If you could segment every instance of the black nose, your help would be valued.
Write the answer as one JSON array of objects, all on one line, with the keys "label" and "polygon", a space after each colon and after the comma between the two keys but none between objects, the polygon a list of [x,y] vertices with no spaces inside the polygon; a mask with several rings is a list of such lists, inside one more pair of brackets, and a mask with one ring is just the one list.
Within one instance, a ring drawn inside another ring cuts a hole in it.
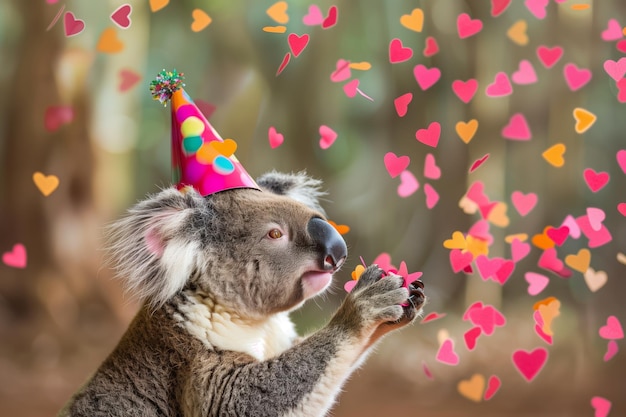
[{"label": "black nose", "polygon": [[314,244],[320,252],[321,256],[321,267],[325,270],[333,270],[339,268],[347,256],[347,249],[346,244],[341,235],[325,220],[318,218],[313,218],[308,222],[307,230]]}]

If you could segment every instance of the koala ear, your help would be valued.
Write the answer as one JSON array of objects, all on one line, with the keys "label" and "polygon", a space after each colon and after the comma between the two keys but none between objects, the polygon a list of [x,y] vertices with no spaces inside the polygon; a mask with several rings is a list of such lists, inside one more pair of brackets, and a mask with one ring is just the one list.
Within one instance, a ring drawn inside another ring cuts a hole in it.
[{"label": "koala ear", "polygon": [[125,281],[127,289],[136,296],[147,301],[155,307],[161,305],[183,288],[187,281],[198,267],[199,242],[189,239],[194,234],[185,230],[191,226],[190,220],[202,198],[196,191],[190,190],[183,193],[173,188],[169,188],[140,202],[130,209],[125,217],[109,226],[107,236],[109,242],[108,250],[118,276]]},{"label": "koala ear", "polygon": [[312,209],[325,214],[324,210],[320,205],[319,198],[327,194],[321,190],[322,181],[307,176],[305,172],[295,173],[281,173],[273,171],[262,175],[257,180],[257,184],[266,190],[279,195],[283,195],[291,198],[307,206]]}]

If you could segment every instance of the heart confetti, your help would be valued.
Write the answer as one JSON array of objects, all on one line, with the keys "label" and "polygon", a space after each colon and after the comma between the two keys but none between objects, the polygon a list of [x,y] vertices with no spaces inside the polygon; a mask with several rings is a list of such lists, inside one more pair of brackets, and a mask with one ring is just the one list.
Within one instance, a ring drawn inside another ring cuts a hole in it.
[{"label": "heart confetti", "polygon": [[326,125],[322,125],[319,129],[319,133],[321,137],[319,142],[320,148],[325,150],[329,148],[333,145],[338,136],[336,132],[332,129]]},{"label": "heart confetti", "polygon": [[478,89],[478,81],[474,79],[470,79],[465,82],[461,80],[455,80],[452,84],[452,88],[454,92],[460,100],[467,104],[471,101]]},{"label": "heart confetti", "polygon": [[624,36],[622,31],[622,27],[616,19],[609,19],[607,24],[607,28],[602,32],[601,36],[602,40],[609,42],[619,40]]},{"label": "heart confetti", "polygon": [[472,140],[478,128],[479,124],[476,119],[472,119],[466,123],[461,121],[456,124],[455,128],[456,132],[463,142],[468,143]]},{"label": "heart confetti", "polygon": [[529,295],[533,296],[537,295],[543,291],[549,282],[549,278],[541,274],[536,273],[532,272],[526,272],[524,276],[529,285],[528,290],[527,289]]},{"label": "heart confetti", "polygon": [[430,153],[428,153],[425,158],[424,169],[424,177],[435,180],[439,179],[441,176],[441,169],[437,166],[434,155]]},{"label": "heart confetti", "polygon": [[440,79],[441,75],[441,71],[437,68],[428,68],[421,64],[419,64],[414,67],[414,76],[417,82],[421,89],[425,91],[431,87]]},{"label": "heart confetti", "polygon": [[437,122],[431,122],[427,129],[419,129],[416,133],[416,139],[420,142],[428,146],[435,148],[437,147],[440,138],[441,130],[441,125]]},{"label": "heart confetti", "polygon": [[287,13],[288,5],[286,1],[278,1],[272,5],[266,10],[266,14],[273,20],[278,23],[282,25],[289,23],[289,17]]},{"label": "heart confetti", "polygon": [[561,143],[552,146],[542,153],[542,157],[549,163],[553,166],[559,168],[563,166],[565,162],[563,156],[566,150],[566,146]]},{"label": "heart confetti", "polygon": [[606,172],[597,172],[591,168],[586,168],[583,173],[584,178],[587,185],[591,191],[595,193],[599,191],[606,186],[610,179],[610,175]]},{"label": "heart confetti", "polygon": [[522,349],[518,350],[513,353],[512,359],[516,369],[529,383],[537,376],[544,366],[548,358],[548,352],[545,348],[539,347],[531,351],[526,351]]},{"label": "heart confetti", "polygon": [[68,37],[74,36],[80,34],[84,30],[85,26],[84,21],[75,17],[73,13],[68,11],[64,15],[64,24],[65,36]]},{"label": "heart confetti", "polygon": [[507,139],[514,140],[519,140],[524,141],[532,139],[532,134],[529,126],[524,115],[521,113],[517,113],[510,117],[509,123],[502,129],[502,136]]},{"label": "heart confetti", "polygon": [[525,20],[521,19],[516,22],[508,29],[507,33],[507,37],[511,40],[518,45],[523,46],[528,45],[529,39],[526,31],[528,26]]},{"label": "heart confetti", "polygon": [[203,30],[212,23],[212,18],[204,11],[197,8],[192,11],[192,17],[193,21],[191,25],[191,30],[194,32],[199,32]]},{"label": "heart confetti", "polygon": [[408,110],[408,106],[411,102],[413,97],[413,93],[406,93],[394,99],[394,105],[397,113],[399,117],[404,117],[406,114]]},{"label": "heart confetti", "polygon": [[502,97],[510,95],[513,91],[511,83],[507,74],[503,72],[498,72],[495,77],[494,82],[488,85],[486,89],[486,95],[489,97]]},{"label": "heart confetti", "polygon": [[598,118],[594,114],[587,110],[582,108],[575,108],[573,111],[573,115],[576,122],[575,129],[576,133],[582,134],[588,130],[595,122]]},{"label": "heart confetti", "polygon": [[468,399],[475,402],[479,402],[482,400],[485,387],[485,377],[480,374],[475,374],[468,380],[463,380],[458,383],[457,388],[458,392],[463,396]]},{"label": "heart confetti", "polygon": [[417,32],[421,32],[423,28],[424,18],[424,14],[422,9],[417,8],[412,10],[411,14],[402,15],[400,19],[401,25],[410,30]]},{"label": "heart confetti", "polygon": [[464,39],[472,36],[480,32],[483,28],[483,24],[481,20],[477,19],[472,19],[467,13],[463,13],[458,16],[457,21],[457,32],[460,39]]},{"label": "heart confetti", "polygon": [[117,34],[114,28],[106,28],[101,34],[96,47],[97,51],[110,54],[117,53],[123,50],[124,46],[123,42],[117,37]]},{"label": "heart confetti", "polygon": [[397,192],[400,197],[404,198],[408,197],[414,193],[419,187],[419,183],[413,174],[410,171],[406,170],[400,173],[400,180],[401,182],[397,189]]},{"label": "heart confetti", "polygon": [[24,245],[20,243],[15,244],[10,252],[4,252],[2,256],[2,260],[5,265],[13,268],[24,269],[27,265],[27,254],[26,249]]},{"label": "heart confetti", "polygon": [[567,63],[564,68],[564,75],[566,82],[571,91],[576,91],[580,89],[586,85],[592,78],[592,74],[590,70],[582,68],[578,68],[574,63]]},{"label": "heart confetti", "polygon": [[596,396],[591,399],[591,405],[595,411],[594,417],[607,417],[611,409],[612,405],[611,401],[610,401],[605,398]]},{"label": "heart confetti", "polygon": [[68,124],[72,122],[74,118],[74,111],[72,107],[66,106],[51,106],[46,109],[44,116],[44,126],[47,131],[52,133],[58,130],[62,125]]},{"label": "heart confetti", "polygon": [[408,61],[413,55],[413,50],[408,47],[404,47],[401,40],[395,37],[390,43],[389,48],[389,61],[393,64]]},{"label": "heart confetti", "polygon": [[549,0],[525,0],[524,3],[528,10],[538,19],[544,19],[547,14],[546,8],[549,3]]},{"label": "heart confetti", "polygon": [[537,48],[537,55],[541,63],[548,69],[552,68],[559,60],[563,54],[563,50],[559,45],[551,48],[542,45]]},{"label": "heart confetti", "polygon": [[277,132],[275,127],[271,126],[268,130],[268,140],[271,148],[274,149],[280,146],[284,142],[284,138],[283,134]]},{"label": "heart confetti", "polygon": [[608,340],[619,340],[624,338],[623,329],[619,320],[616,316],[609,316],[607,319],[607,324],[603,326],[599,330],[599,334],[601,338]]},{"label": "heart confetti", "polygon": [[47,197],[53,193],[57,188],[59,184],[59,180],[57,176],[53,175],[46,175],[40,172],[35,172],[33,175],[33,180],[35,184],[42,194]]},{"label": "heart confetti", "polygon": [[288,34],[288,43],[292,53],[294,57],[298,57],[301,53],[306,47],[309,41],[309,34],[298,35],[294,33]]},{"label": "heart confetti", "polygon": [[454,342],[450,339],[446,339],[441,345],[438,351],[436,356],[436,360],[444,364],[454,366],[459,364],[459,358],[457,354],[454,350]]},{"label": "heart confetti", "polygon": [[501,381],[499,377],[495,375],[493,375],[488,379],[487,386],[487,387],[484,394],[484,400],[487,401],[491,399],[496,394],[499,389],[501,385]]},{"label": "heart confetti", "polygon": [[132,12],[132,6],[129,4],[124,4],[117,8],[110,16],[111,19],[116,25],[122,29],[126,29],[129,28],[132,22],[130,16]]},{"label": "heart confetti", "polygon": [[388,152],[384,157],[384,163],[388,173],[393,178],[397,177],[404,171],[408,168],[411,159],[407,156],[398,156],[392,152]]},{"label": "heart confetti", "polygon": [[603,358],[604,361],[606,362],[610,360],[619,352],[619,348],[617,342],[614,340],[609,340],[607,346],[607,350]]},{"label": "heart confetti", "polygon": [[600,289],[607,283],[608,279],[606,272],[602,271],[596,271],[592,268],[588,268],[584,273],[584,280],[588,287],[591,292],[596,292]]},{"label": "heart confetti", "polygon": [[[120,82],[117,89],[121,92],[125,92],[133,88],[141,79],[141,75],[132,70],[128,69],[122,69],[119,73]],[[207,117],[209,115],[204,115]]]},{"label": "heart confetti", "polygon": [[170,0],[151,0],[149,1],[151,12],[156,12],[162,9],[168,5]]}]

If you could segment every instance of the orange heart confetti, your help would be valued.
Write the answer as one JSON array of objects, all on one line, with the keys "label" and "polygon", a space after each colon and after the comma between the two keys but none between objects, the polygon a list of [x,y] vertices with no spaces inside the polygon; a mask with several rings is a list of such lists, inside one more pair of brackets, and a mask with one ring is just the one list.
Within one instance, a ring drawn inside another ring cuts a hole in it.
[{"label": "orange heart confetti", "polygon": [[283,25],[289,22],[289,17],[287,13],[288,5],[286,1],[279,1],[274,4],[267,9],[266,12],[269,17],[278,23]]},{"label": "orange heart confetti", "polygon": [[468,122],[459,121],[455,126],[456,132],[463,142],[467,144],[471,141],[475,134],[478,128],[479,124],[476,119],[473,119]]},{"label": "orange heart confetti", "polygon": [[336,229],[339,234],[343,235],[347,234],[350,230],[350,227],[346,225],[340,224],[338,224],[331,220],[328,220],[328,223]]},{"label": "orange heart confetti", "polygon": [[191,25],[191,30],[194,32],[199,32],[206,28],[212,21],[212,19],[207,13],[200,9],[194,9],[192,12],[193,21]]},{"label": "orange heart confetti", "polygon": [[59,179],[54,175],[49,175],[47,176],[40,172],[35,172],[33,175],[33,180],[35,184],[40,191],[44,196],[48,196],[56,190],[59,184]]},{"label": "orange heart confetti", "polygon": [[594,124],[597,119],[597,116],[589,111],[583,108],[575,108],[573,111],[573,116],[576,121],[575,127],[575,131],[580,134],[586,132]]},{"label": "orange heart confetti", "polygon": [[542,153],[542,157],[549,163],[553,166],[559,168],[563,166],[565,162],[563,156],[566,151],[566,147],[563,143],[558,143],[549,148]]},{"label": "orange heart confetti", "polygon": [[365,270],[365,268],[364,266],[359,264],[355,267],[354,272],[353,270],[351,274],[352,280],[353,280],[357,281]]},{"label": "orange heart confetti", "polygon": [[467,248],[467,244],[466,239],[463,234],[459,231],[455,231],[452,235],[452,239],[447,239],[443,244],[444,248],[449,249],[459,249],[463,250]]},{"label": "orange heart confetti", "polygon": [[548,226],[544,228],[543,233],[532,236],[531,243],[540,249],[544,250],[552,248],[555,246],[554,241],[545,233],[552,227]]},{"label": "orange heart confetti", "polygon": [[587,10],[590,8],[590,4],[573,4],[572,6],[571,4],[571,9],[577,11]]},{"label": "orange heart confetti", "polygon": [[552,296],[552,300],[546,304],[539,305],[538,310],[544,322],[542,330],[546,335],[553,336],[553,331],[551,327],[554,319],[560,315],[560,306],[561,304],[559,300],[553,297]]},{"label": "orange heart confetti", "polygon": [[479,374],[475,374],[468,380],[463,380],[458,383],[457,388],[458,392],[463,396],[468,399],[475,402],[481,402],[486,383],[484,375]]},{"label": "orange heart confetti", "polygon": [[467,237],[467,251],[471,253],[473,256],[475,258],[481,255],[487,256],[489,253],[489,246],[487,241],[480,239],[475,238],[469,234]]},{"label": "orange heart confetti", "polygon": [[584,274],[589,268],[590,263],[591,259],[591,254],[589,250],[585,248],[580,249],[576,255],[572,254],[565,256],[565,263],[573,269],[578,271]]},{"label": "orange heart confetti", "polygon": [[371,69],[371,64],[368,62],[364,62],[359,62],[351,63],[349,64],[349,68],[356,70],[366,71],[370,69]]},{"label": "orange heart confetti", "polygon": [[596,272],[593,268],[589,268],[584,274],[584,279],[587,285],[591,292],[595,292],[602,288],[606,283],[608,279],[606,272],[602,271],[598,271]]},{"label": "orange heart confetti", "polygon": [[528,26],[525,20],[521,19],[516,22],[508,29],[507,34],[508,38],[518,45],[523,46],[527,45],[529,41],[526,31]]},{"label": "orange heart confetti", "polygon": [[417,8],[412,11],[410,15],[406,15],[401,16],[400,21],[401,24],[408,29],[417,32],[421,32],[423,28],[424,18],[424,14],[422,9]]},{"label": "orange heart confetti", "polygon": [[152,12],[155,12],[162,9],[168,5],[170,0],[150,0],[150,8]]},{"label": "orange heart confetti", "polygon": [[496,226],[503,228],[509,226],[510,220],[506,213],[508,208],[507,204],[502,202],[498,202],[489,212],[488,217],[487,215],[487,220]]},{"label": "orange heart confetti", "polygon": [[286,26],[265,26],[267,27],[263,27],[263,31],[270,33],[285,33],[287,29]]},{"label": "orange heart confetti", "polygon": [[107,53],[117,53],[123,50],[124,46],[123,42],[118,39],[116,31],[114,28],[106,28],[102,33],[98,41],[96,49],[100,52]]}]

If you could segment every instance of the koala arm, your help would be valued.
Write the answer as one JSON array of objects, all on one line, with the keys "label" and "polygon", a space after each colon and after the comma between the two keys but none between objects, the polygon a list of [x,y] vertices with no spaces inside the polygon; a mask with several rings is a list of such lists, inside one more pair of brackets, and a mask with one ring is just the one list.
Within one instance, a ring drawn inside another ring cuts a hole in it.
[{"label": "koala arm", "polygon": [[[382,271],[371,266],[362,276],[354,290],[349,294],[341,307],[326,326],[281,354],[268,360],[257,362],[251,358],[243,359],[234,352],[222,352],[218,365],[194,372],[194,381],[190,381],[191,395],[196,398],[194,415],[247,416],[257,415],[282,417],[291,416],[323,416],[332,405],[343,384],[372,344],[386,333],[409,323],[415,316],[415,310],[408,315],[400,304],[407,300],[409,293],[407,289],[402,287],[403,278],[393,275],[381,280]],[[221,390],[208,395],[205,390]]]}]

